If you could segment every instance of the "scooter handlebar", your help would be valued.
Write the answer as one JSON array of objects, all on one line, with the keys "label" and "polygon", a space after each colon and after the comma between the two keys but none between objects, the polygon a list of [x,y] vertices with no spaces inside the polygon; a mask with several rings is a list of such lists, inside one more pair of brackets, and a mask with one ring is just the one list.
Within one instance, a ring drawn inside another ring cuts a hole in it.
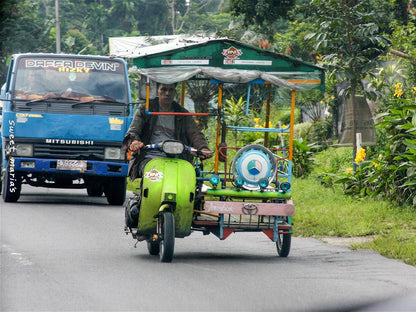
[{"label": "scooter handlebar", "polygon": [[190,154],[196,156],[204,156],[204,158],[208,158],[211,154],[212,156],[212,151],[203,150],[199,150],[193,147],[188,146],[179,141],[176,141],[172,140],[172,141],[168,140],[168,141],[161,142],[156,144],[149,144],[145,146],[143,146],[143,149],[147,149],[154,150],[158,149],[168,154],[173,155],[186,154]]},{"label": "scooter handlebar", "polygon": [[199,151],[195,148],[186,145],[179,141],[169,140],[161,142],[154,144],[150,144],[143,146],[143,149],[150,150],[160,150],[168,154],[189,154],[198,155],[198,153],[203,151]]}]

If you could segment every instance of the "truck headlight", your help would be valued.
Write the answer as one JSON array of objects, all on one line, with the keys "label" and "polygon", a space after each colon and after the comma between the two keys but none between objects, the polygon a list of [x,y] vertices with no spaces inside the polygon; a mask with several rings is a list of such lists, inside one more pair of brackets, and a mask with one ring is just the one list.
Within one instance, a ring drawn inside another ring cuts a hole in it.
[{"label": "truck headlight", "polygon": [[33,156],[33,145],[31,144],[26,144],[18,143],[15,145],[16,151],[16,156],[31,157]]},{"label": "truck headlight", "polygon": [[125,158],[125,153],[123,152],[121,148],[115,147],[106,147],[104,153],[104,157],[105,159],[120,160],[124,160]]}]

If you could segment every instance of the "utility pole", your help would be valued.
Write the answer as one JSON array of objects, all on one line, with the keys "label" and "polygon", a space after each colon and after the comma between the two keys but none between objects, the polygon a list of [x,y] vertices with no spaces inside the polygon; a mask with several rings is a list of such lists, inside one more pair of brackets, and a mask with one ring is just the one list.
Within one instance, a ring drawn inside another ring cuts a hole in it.
[{"label": "utility pole", "polygon": [[59,7],[59,0],[55,0],[55,5],[56,23],[56,52],[57,54],[61,53],[61,41],[60,26]]}]

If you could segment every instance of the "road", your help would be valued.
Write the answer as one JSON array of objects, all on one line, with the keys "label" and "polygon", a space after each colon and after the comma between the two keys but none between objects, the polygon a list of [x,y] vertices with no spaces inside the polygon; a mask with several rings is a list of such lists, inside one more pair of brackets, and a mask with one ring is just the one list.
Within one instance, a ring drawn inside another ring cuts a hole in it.
[{"label": "road", "polygon": [[[160,263],[158,257],[148,255],[146,243],[139,243],[136,249],[130,236],[126,236],[123,231],[124,213],[122,206],[108,206],[105,198],[92,198],[87,196],[85,190],[69,190],[33,188],[24,186],[19,203],[1,203],[1,311],[351,311],[362,304],[416,293],[416,268],[395,260],[385,258],[370,250],[354,251],[347,247],[330,245],[314,239],[304,238],[293,238],[291,252],[288,258],[277,258],[275,246],[263,233],[235,233],[223,242],[212,235],[204,236],[199,232],[183,239],[176,239],[174,259],[172,263]],[[400,311],[412,311],[408,304]],[[416,298],[412,297],[412,303],[416,303]]]}]

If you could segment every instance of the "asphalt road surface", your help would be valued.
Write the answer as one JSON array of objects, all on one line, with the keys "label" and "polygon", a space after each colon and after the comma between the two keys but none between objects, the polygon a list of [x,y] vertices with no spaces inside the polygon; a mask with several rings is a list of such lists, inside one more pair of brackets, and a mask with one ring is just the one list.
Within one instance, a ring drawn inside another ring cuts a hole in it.
[{"label": "asphalt road surface", "polygon": [[370,250],[354,251],[347,247],[330,245],[315,239],[293,238],[289,258],[278,258],[274,244],[262,233],[246,233],[234,234],[222,242],[212,235],[204,236],[198,232],[184,239],[176,239],[173,263],[160,263],[158,257],[148,255],[146,243],[140,243],[134,249],[134,241],[124,233],[124,212],[122,206],[109,206],[105,198],[88,197],[85,190],[70,190],[23,187],[22,195],[18,203],[5,203],[0,200],[1,211],[1,266],[0,311],[9,311],[416,311],[416,268],[395,260],[387,259]]}]

